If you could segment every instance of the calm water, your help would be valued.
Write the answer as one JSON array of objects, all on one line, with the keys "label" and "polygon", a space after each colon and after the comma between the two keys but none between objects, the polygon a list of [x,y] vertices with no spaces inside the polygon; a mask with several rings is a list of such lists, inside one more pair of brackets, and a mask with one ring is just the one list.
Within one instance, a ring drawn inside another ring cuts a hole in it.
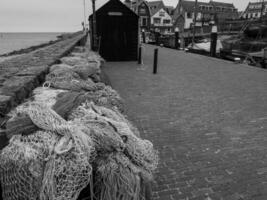
[{"label": "calm water", "polygon": [[0,33],[0,55],[3,54],[24,48],[27,48],[32,46],[37,45],[48,42],[48,41],[52,40],[56,40],[58,35],[60,35],[63,33]]}]

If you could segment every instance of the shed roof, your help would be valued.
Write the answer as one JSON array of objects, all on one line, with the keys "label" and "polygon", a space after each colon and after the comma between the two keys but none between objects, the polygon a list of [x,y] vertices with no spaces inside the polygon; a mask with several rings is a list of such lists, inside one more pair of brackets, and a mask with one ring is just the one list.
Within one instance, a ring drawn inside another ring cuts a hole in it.
[{"label": "shed roof", "polygon": [[[104,13],[112,7],[113,9],[112,8],[111,12],[113,11],[117,12],[115,11],[123,11],[124,13],[122,14],[127,15],[129,15],[127,16],[131,15],[138,18],[138,15],[127,6],[119,0],[109,0],[108,2],[98,9],[96,11],[96,15],[98,15],[102,13],[102,12]],[[89,21],[92,18],[93,14],[92,13],[89,17]],[[124,10],[121,10],[122,9]],[[126,14],[127,13],[129,14]]]}]

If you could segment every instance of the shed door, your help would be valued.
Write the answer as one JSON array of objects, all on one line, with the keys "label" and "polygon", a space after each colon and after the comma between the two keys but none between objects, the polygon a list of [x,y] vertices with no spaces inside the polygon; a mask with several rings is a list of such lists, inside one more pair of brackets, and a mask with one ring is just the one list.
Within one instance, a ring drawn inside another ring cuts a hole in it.
[{"label": "shed door", "polygon": [[137,49],[137,33],[137,26],[135,29],[135,24],[136,22],[124,16],[108,16],[101,20],[102,23],[100,24],[101,28],[100,34],[101,36],[101,42],[100,53],[106,60],[111,61],[136,60],[133,58],[135,57],[134,53]]}]

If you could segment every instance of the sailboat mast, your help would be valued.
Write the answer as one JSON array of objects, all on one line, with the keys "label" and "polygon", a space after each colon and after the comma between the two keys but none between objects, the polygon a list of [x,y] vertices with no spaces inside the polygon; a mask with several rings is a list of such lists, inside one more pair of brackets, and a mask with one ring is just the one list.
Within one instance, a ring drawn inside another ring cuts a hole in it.
[{"label": "sailboat mast", "polygon": [[198,0],[195,0],[194,16],[193,30],[193,34],[192,43],[194,46],[195,40],[196,27],[196,23],[198,8]]}]

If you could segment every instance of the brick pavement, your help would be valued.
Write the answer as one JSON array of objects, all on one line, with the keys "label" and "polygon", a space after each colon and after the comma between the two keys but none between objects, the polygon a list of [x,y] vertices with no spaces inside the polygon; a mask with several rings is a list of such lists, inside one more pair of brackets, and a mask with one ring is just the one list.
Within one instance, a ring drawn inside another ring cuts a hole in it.
[{"label": "brick pavement", "polygon": [[155,183],[153,187],[154,200],[267,200],[267,70],[234,64],[227,61],[220,60],[163,48],[159,48],[159,74],[152,75],[153,47],[146,44],[144,51],[144,66],[140,67],[135,62],[107,63],[103,70],[108,75],[112,85],[121,95],[125,100],[128,116],[139,128],[143,137],[151,140],[160,153],[160,163],[156,174]]}]

